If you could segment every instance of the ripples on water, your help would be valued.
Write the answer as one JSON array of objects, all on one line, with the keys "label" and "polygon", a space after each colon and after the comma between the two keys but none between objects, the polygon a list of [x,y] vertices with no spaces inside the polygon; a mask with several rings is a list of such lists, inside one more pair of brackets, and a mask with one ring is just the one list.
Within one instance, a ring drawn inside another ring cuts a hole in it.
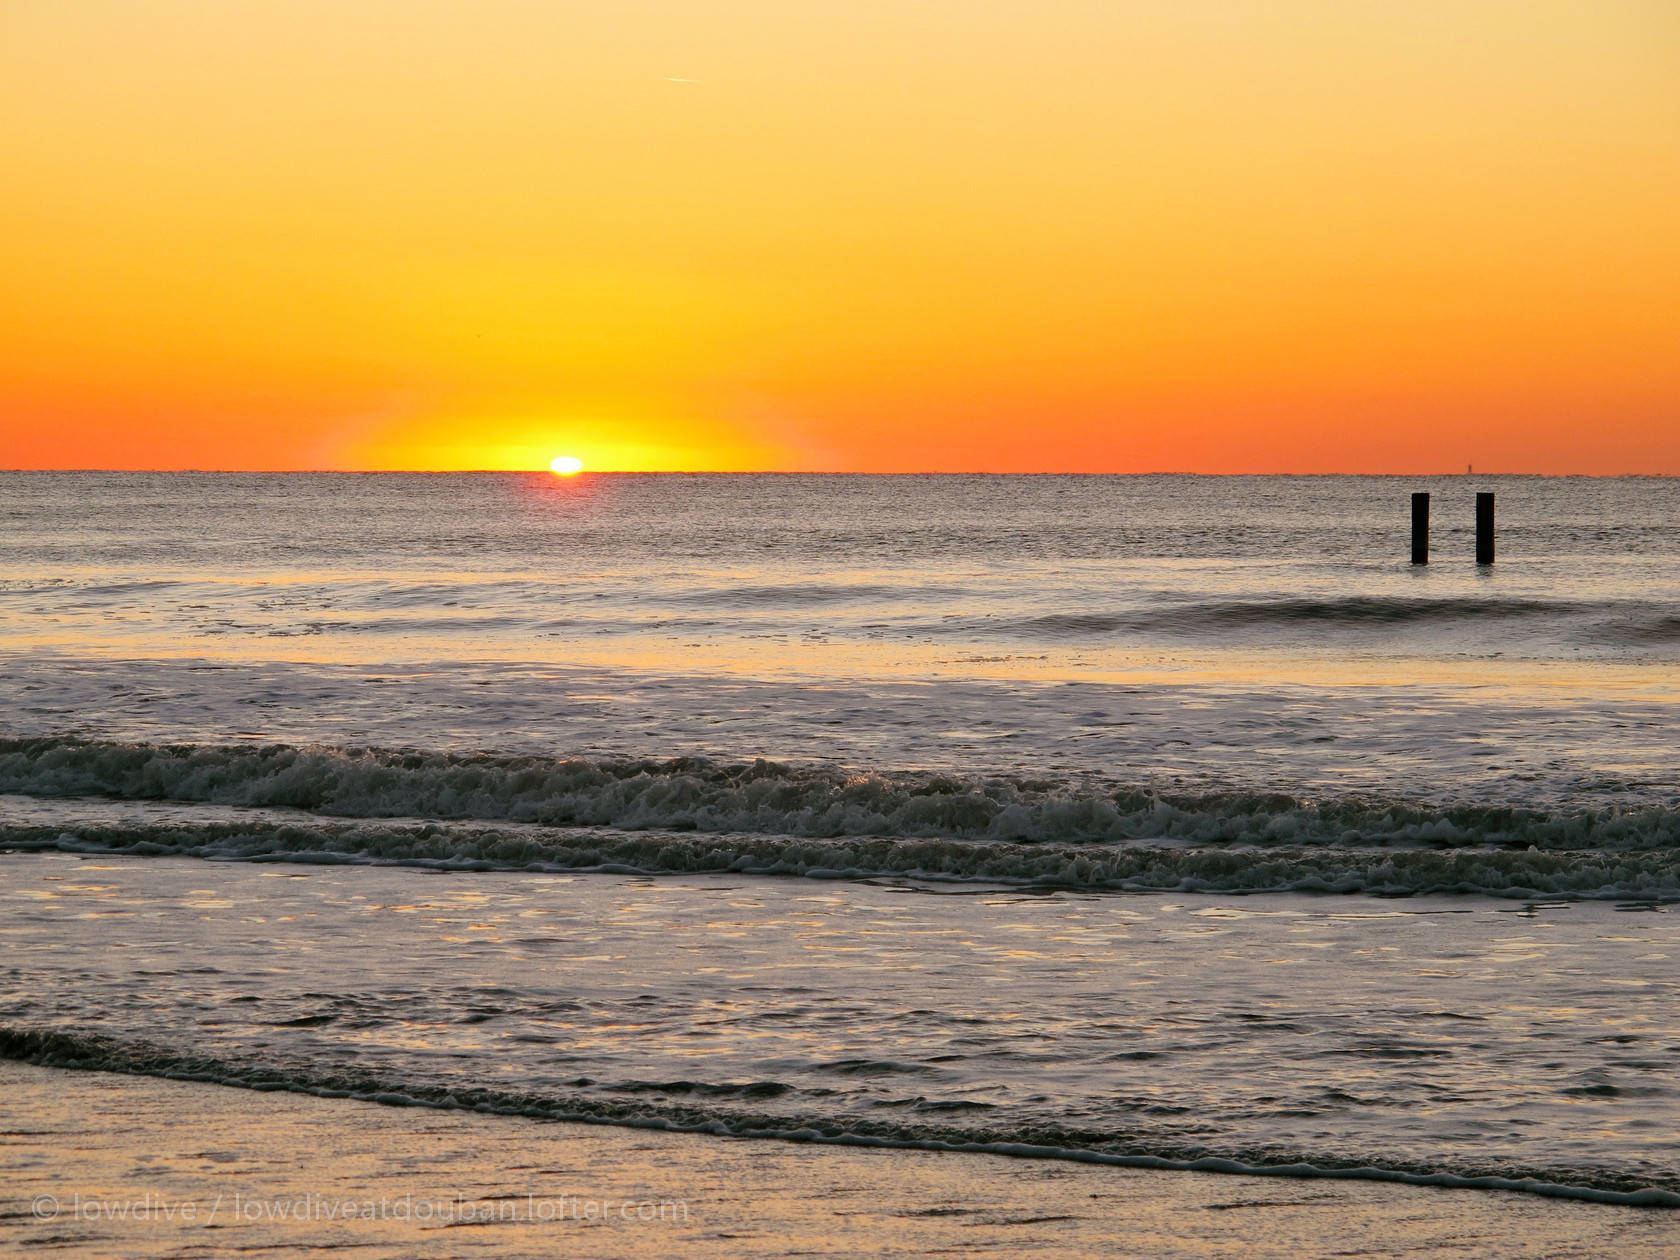
[{"label": "ripples on water", "polygon": [[[0,1053],[244,1083],[728,1132],[844,1134],[911,1143],[985,1143],[1050,1152],[1343,1169],[1374,1166],[1419,1177],[1530,1179],[1614,1195],[1654,1186],[1680,1204],[1675,1166],[1677,1002],[1671,971],[1652,977],[1650,959],[1680,949],[1674,917],[1592,905],[1527,907],[1451,899],[1382,903],[1272,896],[1234,901],[1036,895],[995,888],[943,896],[921,886],[689,877],[652,881],[601,876],[487,875],[452,880],[396,871],[0,857],[12,941],[32,959],[38,986],[0,991]],[[104,952],[63,948],[87,915],[98,916]]]},{"label": "ripples on water", "polygon": [[[727,1129],[1031,1145],[1046,1149],[1539,1179],[1615,1192],[1675,1183],[1672,900],[1679,896],[1680,483],[1659,479],[544,476],[0,474],[0,793],[0,840],[26,961],[0,974],[0,1051],[22,1057],[265,1083]],[[1499,564],[1471,564],[1474,491],[1499,493]],[[1408,565],[1409,492],[1434,492],[1433,565]]]},{"label": "ripples on water", "polygon": [[[1673,662],[1680,657],[1680,492],[1669,479],[1399,479],[1377,478],[646,476],[4,474],[5,574],[0,623],[15,643],[60,650],[365,661],[478,658],[679,666],[699,650],[709,668],[838,676],[907,671],[1045,676],[1111,672],[1256,674],[1285,663],[1344,675],[1371,658],[1417,662]],[[1490,572],[1470,564],[1473,492],[1490,485],[1500,494],[1500,563]],[[1407,564],[1408,492],[1418,487],[1435,493],[1435,563],[1422,571]]]}]

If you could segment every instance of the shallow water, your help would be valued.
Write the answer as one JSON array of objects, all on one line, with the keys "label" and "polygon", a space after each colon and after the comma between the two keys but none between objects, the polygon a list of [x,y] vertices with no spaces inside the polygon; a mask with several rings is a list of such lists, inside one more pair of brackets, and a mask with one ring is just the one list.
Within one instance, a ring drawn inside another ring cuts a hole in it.
[{"label": "shallow water", "polygon": [[743,1132],[834,1131],[924,1143],[985,1143],[1248,1164],[1359,1167],[1607,1188],[1680,1187],[1673,1162],[1680,1082],[1680,918],[1594,904],[1520,906],[1449,897],[1394,904],[1276,895],[1229,900],[941,890],[924,884],[489,874],[440,878],[403,870],[274,867],[13,854],[2,858],[7,949],[0,1024],[61,1035],[9,1053],[127,1068],[435,1099],[488,1091],[516,1110]]},{"label": "shallow water", "polygon": [[1283,1260],[1353,1251],[1368,1257],[1458,1253],[1496,1260],[1615,1254],[1623,1260],[1666,1260],[1673,1250],[1671,1216],[1529,1195],[1475,1194],[1367,1181],[1174,1173],[919,1150],[748,1140],[335,1100],[176,1081],[0,1063],[0,1084],[14,1129],[0,1149],[0,1245],[24,1251],[54,1246],[92,1257],[248,1256],[256,1251],[335,1252],[397,1260],[489,1252],[498,1257],[627,1257],[919,1256],[984,1252],[1099,1260],[1122,1254],[1173,1260]]},{"label": "shallow water", "polygon": [[[698,754],[832,760],[879,769],[1105,772],[1128,780],[1549,801],[1570,791],[1646,805],[1680,800],[1671,747],[1680,670],[1680,483],[1673,480],[1101,477],[934,477],[64,474],[0,474],[0,626],[9,658],[0,719],[16,735],[75,730],[136,739],[267,739],[562,753]],[[1471,500],[1484,483],[1499,492],[1501,552],[1492,570],[1470,564]],[[1436,495],[1435,563],[1421,570],[1407,563],[1408,491],[1421,486]]]},{"label": "shallow water", "polygon": [[[1192,1161],[1375,1167],[1385,1176],[1525,1179],[1616,1194],[1676,1190],[1672,904],[1680,895],[1680,483],[1659,479],[625,477],[1,474],[0,844],[6,896],[19,900],[0,998],[8,1055],[437,1100],[467,1089],[491,1107],[677,1124]],[[1469,563],[1472,492],[1499,492],[1500,560],[1490,571]],[[1407,564],[1408,492],[1435,493],[1435,564]]]}]

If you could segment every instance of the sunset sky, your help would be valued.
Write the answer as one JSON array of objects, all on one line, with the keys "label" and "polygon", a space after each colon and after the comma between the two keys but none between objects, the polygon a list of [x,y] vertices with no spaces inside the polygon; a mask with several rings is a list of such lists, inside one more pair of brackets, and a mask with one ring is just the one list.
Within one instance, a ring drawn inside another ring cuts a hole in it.
[{"label": "sunset sky", "polygon": [[567,453],[594,469],[1429,472],[1680,472],[1680,5],[1667,0],[385,0],[2,0],[0,11],[0,467],[536,469]]}]

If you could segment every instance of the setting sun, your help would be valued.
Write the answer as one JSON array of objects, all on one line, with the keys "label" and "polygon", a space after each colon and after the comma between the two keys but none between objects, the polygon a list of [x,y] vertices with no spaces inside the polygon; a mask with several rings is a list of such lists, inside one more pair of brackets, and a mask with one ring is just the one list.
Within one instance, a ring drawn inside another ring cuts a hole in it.
[{"label": "setting sun", "polygon": [[551,459],[549,466],[551,471],[560,476],[574,476],[583,470],[583,461],[575,456],[563,455]]}]

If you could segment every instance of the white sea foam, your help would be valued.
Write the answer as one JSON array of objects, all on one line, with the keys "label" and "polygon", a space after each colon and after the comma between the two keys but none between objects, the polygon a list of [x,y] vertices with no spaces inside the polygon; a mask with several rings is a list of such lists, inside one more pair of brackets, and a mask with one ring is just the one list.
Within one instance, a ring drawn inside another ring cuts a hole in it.
[{"label": "white sea foam", "polygon": [[1451,893],[1509,898],[1680,899],[1680,856],[1674,852],[1402,851],[1379,854],[1336,848],[1199,851],[1141,846],[1076,848],[942,840],[832,839],[722,835],[697,838],[655,833],[627,836],[591,832],[463,830],[444,825],[224,827],[171,825],[148,828],[91,825],[48,829],[0,824],[0,848],[193,857],[216,860],[390,864],[442,869],[588,871],[658,875],[712,872],[836,879],[905,878],[1098,891],[1236,893],[1286,891],[1393,896]]},{"label": "white sea foam", "polygon": [[[1502,479],[1500,565],[1477,570],[1455,517],[1466,483],[1350,478],[783,478],[257,477],[0,474],[0,633],[9,645],[1,696],[0,834],[13,927],[20,949],[0,1010],[15,1035],[115,1039],[29,1050],[79,1065],[189,1073],[246,1085],[728,1132],[1306,1175],[1369,1176],[1666,1202],[1673,1183],[1671,918],[1659,903],[1680,896],[1680,764],[1674,756],[1680,481]],[[1438,493],[1437,563],[1408,566],[1399,529],[1410,489]],[[1402,907],[1294,892],[1419,897]],[[423,879],[407,867],[515,875]],[[848,880],[817,887],[753,874]]]},{"label": "white sea foam", "polygon": [[1680,816],[1662,808],[1582,813],[1476,808],[1445,810],[1369,800],[1321,801],[1243,793],[1190,797],[1039,779],[964,779],[931,774],[851,775],[829,768],[753,763],[552,760],[323,749],[117,745],[60,739],[0,743],[0,787],[17,794],[0,800],[0,845],[10,848],[166,854],[225,860],[389,863],[450,868],[631,871],[653,874],[710,871],[852,879],[904,877],[1119,891],[1307,891],[1395,896],[1443,891],[1504,897],[1669,898],[1680,896]]},{"label": "white sea foam", "polygon": [[71,732],[139,743],[416,746],[462,754],[488,751],[626,760],[650,751],[726,762],[755,759],[941,771],[962,777],[1095,776],[1173,794],[1234,789],[1327,796],[1405,794],[1450,804],[1513,803],[1539,808],[1667,805],[1680,799],[1680,764],[1671,756],[1675,706],[1659,692],[1604,684],[1589,697],[1514,692],[1508,688],[1183,685],[1077,681],[773,679],[473,661],[370,668],[277,661],[107,660],[12,654],[0,698],[0,731],[24,736]]},{"label": "white sea foam", "polygon": [[1277,792],[1176,793],[1103,782],[1088,777],[970,776],[924,772],[849,772],[835,767],[756,760],[567,758],[288,746],[153,745],[53,737],[0,740],[0,792],[293,808],[331,816],[503,820],[557,825],[813,836],[897,836],[1081,843],[1146,839],[1198,845],[1501,845],[1560,849],[1666,849],[1680,843],[1680,812],[1665,807],[1544,810],[1496,803],[1445,807],[1366,797],[1308,799]]}]

